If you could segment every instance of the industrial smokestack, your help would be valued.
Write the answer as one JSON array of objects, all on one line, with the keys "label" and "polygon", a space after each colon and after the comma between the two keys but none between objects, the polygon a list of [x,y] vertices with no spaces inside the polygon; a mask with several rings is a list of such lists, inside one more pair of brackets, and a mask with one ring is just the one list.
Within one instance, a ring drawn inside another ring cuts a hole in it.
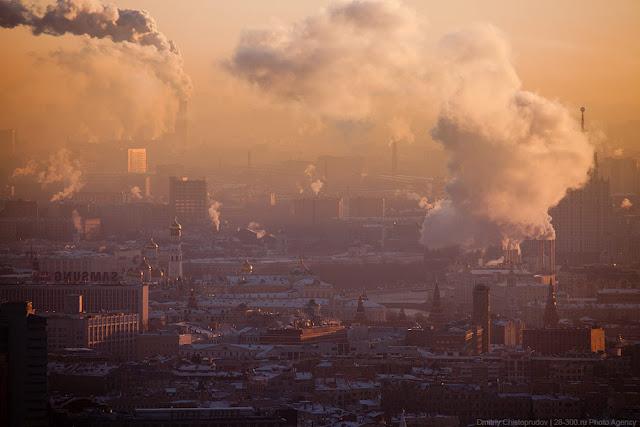
[{"label": "industrial smokestack", "polygon": [[248,150],[247,155],[247,166],[250,170],[252,167],[252,155],[251,150]]}]

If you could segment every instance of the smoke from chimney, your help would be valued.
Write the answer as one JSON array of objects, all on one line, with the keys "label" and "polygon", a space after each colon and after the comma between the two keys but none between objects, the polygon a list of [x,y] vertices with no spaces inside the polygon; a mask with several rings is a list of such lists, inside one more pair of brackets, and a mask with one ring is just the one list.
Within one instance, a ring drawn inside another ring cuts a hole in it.
[{"label": "smoke from chimney", "polygon": [[140,200],[143,198],[142,193],[142,191],[139,186],[134,186],[130,189],[130,193],[134,200]]},{"label": "smoke from chimney", "polygon": [[71,158],[71,153],[66,149],[61,149],[49,156],[48,162],[41,164],[31,160],[23,167],[16,168],[11,177],[30,176],[34,176],[39,184],[44,188],[52,184],[63,184],[63,190],[56,193],[51,197],[50,201],[60,201],[71,197],[85,185],[82,179],[82,172],[79,162]]},{"label": "smoke from chimney", "polygon": [[524,90],[510,57],[510,48],[503,35],[492,25],[477,25],[445,35],[431,50],[425,42],[426,34],[413,11],[396,1],[355,0],[340,3],[287,28],[247,32],[241,40],[227,66],[230,71],[281,100],[296,103],[325,118],[339,122],[361,121],[386,124],[393,142],[402,126],[389,127],[392,118],[399,118],[398,123],[426,123],[437,116],[431,135],[450,156],[447,199],[436,202],[424,220],[421,242],[428,247],[454,246],[479,247],[500,243],[515,247],[523,239],[552,238],[555,234],[547,211],[562,199],[568,189],[579,187],[586,182],[592,160],[593,148],[577,122],[561,104]]},{"label": "smoke from chimney", "polygon": [[324,183],[319,179],[317,179],[310,184],[310,186],[313,192],[316,196],[319,195],[320,192],[324,185]]},{"label": "smoke from chimney", "polygon": [[82,217],[76,209],[75,208],[72,212],[72,220],[76,233],[79,235],[83,234],[84,230],[83,223],[83,219]]},{"label": "smoke from chimney", "polygon": [[211,220],[215,231],[220,231],[220,214],[221,216],[220,208],[222,207],[222,203],[215,200],[213,200],[210,205],[208,210],[209,216]]}]

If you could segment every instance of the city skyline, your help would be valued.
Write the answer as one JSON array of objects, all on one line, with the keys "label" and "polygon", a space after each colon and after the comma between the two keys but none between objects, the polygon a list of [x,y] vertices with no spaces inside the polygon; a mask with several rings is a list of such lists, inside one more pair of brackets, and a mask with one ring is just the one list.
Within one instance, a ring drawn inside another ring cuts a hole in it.
[{"label": "city skyline", "polygon": [[216,2],[204,0],[0,0],[0,258],[0,427],[135,427],[317,427],[636,426],[640,416],[640,201],[640,2],[585,1],[357,0]]}]

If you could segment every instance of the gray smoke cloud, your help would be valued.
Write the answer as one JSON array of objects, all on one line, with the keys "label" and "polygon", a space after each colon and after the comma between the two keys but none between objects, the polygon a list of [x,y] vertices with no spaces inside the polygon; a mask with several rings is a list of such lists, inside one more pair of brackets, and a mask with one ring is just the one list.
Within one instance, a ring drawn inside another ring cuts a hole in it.
[{"label": "gray smoke cloud", "polygon": [[559,103],[524,90],[510,57],[510,48],[503,35],[491,25],[479,25],[445,35],[431,49],[425,41],[427,35],[411,10],[396,1],[354,0],[339,3],[290,27],[244,33],[227,67],[232,73],[279,99],[300,104],[319,115],[336,120],[369,120],[387,127],[390,141],[413,140],[417,123],[426,129],[432,122],[431,136],[448,152],[450,180],[447,189],[447,198],[436,203],[425,216],[421,240],[424,245],[434,248],[456,245],[474,248],[502,242],[507,247],[516,247],[525,238],[552,238],[555,234],[547,211],[562,199],[568,189],[579,187],[586,181],[593,157],[593,148],[567,109]]},{"label": "gray smoke cloud", "polygon": [[593,157],[593,148],[573,117],[561,104],[524,90],[511,61],[509,46],[500,32],[490,26],[476,26],[446,36],[440,41],[439,52],[449,73],[448,90],[432,135],[450,155],[449,170],[448,199],[429,212],[423,226],[422,243],[430,247],[440,247],[456,244],[468,247],[481,247],[501,241],[505,247],[516,247],[524,239],[547,239],[556,237],[547,211],[559,202],[570,188],[580,187],[586,182]]},{"label": "gray smoke cloud", "polygon": [[109,39],[118,44],[125,43],[145,47],[152,47],[158,55],[153,59],[148,52],[141,58],[152,68],[159,79],[172,87],[182,102],[187,100],[191,91],[191,80],[184,71],[181,56],[175,45],[159,30],[156,22],[145,10],[121,9],[109,4],[104,4],[97,0],[58,0],[42,9],[21,0],[0,0],[0,26],[6,28],[21,26],[29,27],[34,35],[45,34],[55,36],[70,34],[98,39]]},{"label": "gray smoke cloud", "polygon": [[[85,37],[85,46],[77,51],[58,50],[45,60],[59,63],[75,74],[79,73],[91,78],[77,83],[71,88],[69,96],[58,106],[60,110],[71,109],[82,114],[82,108],[70,105],[75,99],[97,103],[95,108],[101,109],[101,102],[112,103],[118,106],[104,105],[104,113],[99,117],[113,118],[114,123],[97,123],[95,118],[88,117],[81,124],[87,128],[84,134],[91,138],[96,134],[104,134],[110,129],[120,128],[120,136],[156,137],[164,132],[172,130],[177,107],[170,105],[169,99],[175,97],[181,106],[189,99],[192,89],[191,80],[184,70],[182,57],[173,42],[160,31],[155,20],[144,10],[124,9],[96,0],[59,0],[36,4],[22,0],[0,0],[0,27],[11,28],[22,26],[29,28],[34,35],[62,36],[68,34]],[[148,83],[133,85],[143,79],[141,70],[147,70],[173,93],[168,95]],[[142,102],[141,106],[133,106],[131,97],[136,101],[154,98],[154,102]],[[35,97],[41,96],[34,90],[23,95]],[[107,138],[118,137],[117,132],[105,134]],[[44,118],[35,117],[36,122],[47,122]],[[81,92],[89,92],[85,97]],[[48,104],[51,100],[42,100]]]},{"label": "gray smoke cloud", "polygon": [[414,135],[422,124],[415,118],[423,116],[424,108],[418,108],[420,100],[431,96],[425,92],[433,88],[423,82],[422,39],[419,22],[411,11],[397,1],[354,1],[346,3],[338,3],[293,25],[271,29],[246,31],[241,38],[232,57],[225,65],[228,71],[274,97],[300,106],[324,120],[340,124],[341,129],[347,124],[366,129],[373,125],[385,139],[413,141]]}]

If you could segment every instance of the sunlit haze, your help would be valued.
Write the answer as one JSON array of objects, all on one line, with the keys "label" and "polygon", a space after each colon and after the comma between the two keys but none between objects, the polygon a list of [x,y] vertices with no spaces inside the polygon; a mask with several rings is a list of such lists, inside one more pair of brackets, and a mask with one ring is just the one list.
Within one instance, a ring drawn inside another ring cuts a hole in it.
[{"label": "sunlit haze", "polygon": [[433,426],[635,426],[640,413],[640,79],[640,2],[635,0],[449,0],[234,0],[0,0],[0,426]]}]

